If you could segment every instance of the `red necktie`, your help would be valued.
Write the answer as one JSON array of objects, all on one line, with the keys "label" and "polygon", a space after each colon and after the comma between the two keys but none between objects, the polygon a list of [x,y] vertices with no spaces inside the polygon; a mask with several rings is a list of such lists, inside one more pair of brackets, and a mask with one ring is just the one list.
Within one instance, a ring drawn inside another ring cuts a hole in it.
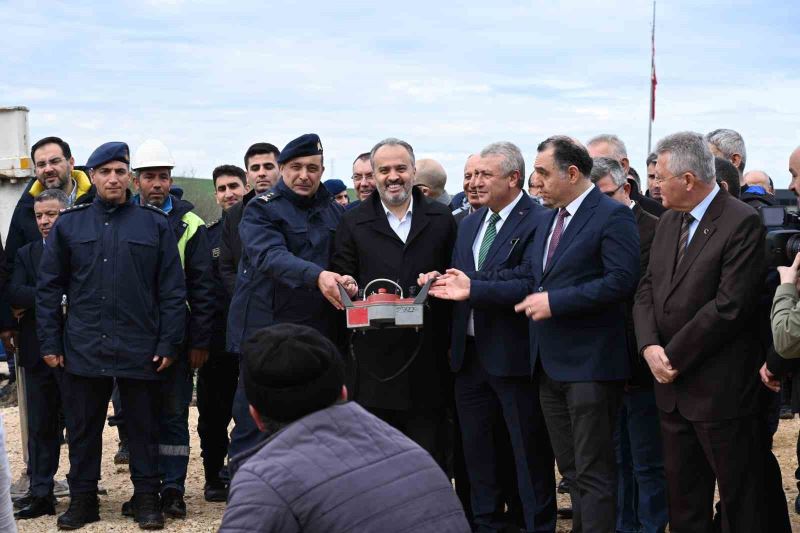
[{"label": "red necktie", "polygon": [[549,266],[553,256],[557,248],[564,229],[565,220],[569,213],[565,208],[560,208],[558,214],[556,224],[549,245],[546,258],[545,269]]}]

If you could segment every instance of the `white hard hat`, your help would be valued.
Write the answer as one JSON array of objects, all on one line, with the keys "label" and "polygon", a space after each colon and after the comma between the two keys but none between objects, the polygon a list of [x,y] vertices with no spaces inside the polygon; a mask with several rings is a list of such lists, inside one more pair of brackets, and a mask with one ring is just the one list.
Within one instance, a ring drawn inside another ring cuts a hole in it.
[{"label": "white hard hat", "polygon": [[146,168],[162,167],[173,168],[175,164],[173,157],[165,145],[161,141],[154,139],[148,139],[142,143],[134,154],[131,161],[131,166],[132,170],[136,170]]}]

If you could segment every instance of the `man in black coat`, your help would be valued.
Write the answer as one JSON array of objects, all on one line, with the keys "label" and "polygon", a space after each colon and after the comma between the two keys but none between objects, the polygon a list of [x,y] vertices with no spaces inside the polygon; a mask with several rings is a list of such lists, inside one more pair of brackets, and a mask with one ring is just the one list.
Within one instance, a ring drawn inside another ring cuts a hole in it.
[{"label": "man in black coat", "polygon": [[[230,300],[219,272],[219,260],[223,223],[222,218],[208,225],[208,238],[211,249],[212,269],[215,285],[215,298],[217,306],[211,336],[209,359],[197,372],[197,405],[199,416],[197,428],[200,442],[205,477],[204,496],[207,501],[226,501],[228,489],[220,475],[229,447],[228,426],[232,418],[233,399],[238,384],[239,368],[239,357],[225,350],[227,317]],[[241,198],[247,189],[245,170],[233,165],[221,165],[214,169],[212,175],[216,202],[226,214],[234,205],[241,205]]]},{"label": "man in black coat", "polygon": [[27,405],[28,453],[31,482],[29,500],[14,516],[18,519],[29,519],[55,514],[53,490],[54,486],[54,476],[58,468],[60,452],[59,435],[59,413],[61,409],[60,381],[61,369],[48,367],[41,359],[36,330],[35,301],[37,277],[45,240],[62,209],[66,208],[68,196],[58,188],[42,191],[36,198],[34,205],[35,219],[42,237],[18,249],[13,274],[8,286],[9,302],[19,322],[19,340],[18,364],[26,370],[26,384],[25,393]]},{"label": "man in black coat", "polygon": [[[31,149],[31,156],[34,166],[35,178],[30,181],[18,201],[13,213],[6,238],[4,267],[9,278],[13,270],[17,250],[26,244],[41,239],[34,213],[34,198],[44,190],[55,189],[62,190],[67,196],[67,207],[92,202],[95,192],[94,187],[81,166],[76,168],[69,144],[58,137],[45,137],[34,144]],[[16,335],[16,322],[12,317],[6,295],[0,291],[0,335],[9,356],[9,369],[14,380],[13,352],[16,341],[12,341]]]},{"label": "man in black coat", "polygon": [[222,237],[220,243],[219,272],[229,298],[233,296],[236,283],[238,265],[242,254],[242,244],[239,234],[239,225],[241,221],[244,209],[251,199],[270,190],[277,182],[280,176],[277,160],[280,154],[279,148],[269,143],[256,143],[247,149],[244,158],[248,190],[241,201],[226,211],[222,221]]},{"label": "man in black coat", "polygon": [[[397,282],[405,295],[415,284],[420,272],[443,271],[448,266],[456,234],[455,223],[447,206],[427,201],[421,191],[412,187],[415,171],[415,161],[412,147],[399,139],[385,139],[373,148],[370,156],[378,189],[357,207],[346,212],[336,232],[333,259],[329,268],[344,275],[353,275],[361,288],[374,279],[383,278]],[[357,365],[354,399],[378,416],[402,431],[428,451],[442,464],[441,447],[438,442],[444,409],[452,393],[447,362],[450,308],[447,303],[433,301],[424,314],[424,327],[418,332],[411,329],[386,329],[354,335],[351,341]]]}]

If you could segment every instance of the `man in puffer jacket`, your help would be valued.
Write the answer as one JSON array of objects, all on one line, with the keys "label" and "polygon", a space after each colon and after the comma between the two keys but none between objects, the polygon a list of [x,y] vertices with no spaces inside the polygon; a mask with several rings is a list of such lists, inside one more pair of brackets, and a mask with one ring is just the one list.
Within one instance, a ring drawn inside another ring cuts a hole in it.
[{"label": "man in puffer jacket", "polygon": [[406,532],[466,533],[470,530],[460,504],[447,478],[429,454],[401,433],[347,399],[342,359],[332,342],[310,327],[291,324],[281,324],[262,329],[254,334],[243,346],[244,386],[252,417],[261,431],[275,431],[272,437],[250,450],[231,459],[232,481],[228,503],[220,530],[224,533],[251,531],[288,533],[295,532]]}]

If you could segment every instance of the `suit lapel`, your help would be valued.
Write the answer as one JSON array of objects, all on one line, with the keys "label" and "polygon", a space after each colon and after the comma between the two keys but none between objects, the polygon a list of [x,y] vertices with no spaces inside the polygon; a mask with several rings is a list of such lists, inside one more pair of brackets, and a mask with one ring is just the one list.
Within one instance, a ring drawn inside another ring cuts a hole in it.
[{"label": "suit lapel", "polygon": [[[715,220],[721,215],[724,208],[725,196],[724,191],[720,190],[712,201],[703,217],[700,221],[690,241],[684,257],[677,271],[675,271],[672,277],[670,291],[674,290],[677,285],[686,274],[716,230]],[[674,254],[677,255],[677,243]]]},{"label": "suit lapel", "polygon": [[488,212],[487,207],[482,207],[476,212],[475,216],[468,216],[461,224],[459,228],[459,233],[463,232],[463,237],[459,240],[460,250],[460,254],[471,268],[471,270],[477,270],[477,266],[475,262],[473,251],[473,246],[478,236],[481,227]]},{"label": "suit lapel", "polygon": [[524,195],[517,203],[504,222],[501,228],[488,252],[484,263],[484,267],[488,267],[493,264],[493,260],[499,250],[503,247],[505,243],[527,213],[530,207],[524,200],[528,197]]},{"label": "suit lapel", "polygon": [[43,244],[41,238],[35,242],[35,243],[31,248],[31,258],[33,262],[31,266],[32,266],[38,274],[38,268],[43,251]]},{"label": "suit lapel", "polygon": [[[672,246],[667,247],[664,254],[667,262],[670,280],[674,280],[675,276],[675,267],[677,256],[677,251],[681,227],[681,219],[680,215],[670,221],[670,227],[665,228],[665,230],[668,235],[672,235],[671,240]],[[660,224],[667,224],[663,216],[659,223]]]},{"label": "suit lapel", "polygon": [[545,218],[546,222],[542,227],[541,231],[537,230],[535,238],[535,243],[534,250],[536,251],[534,267],[536,275],[542,273],[544,266],[543,261],[548,238],[550,232],[553,227],[554,221],[558,211],[553,209],[547,209],[549,213]]},{"label": "suit lapel", "polygon": [[412,214],[411,227],[406,241],[405,246],[407,249],[412,243],[430,223],[428,214],[422,205],[417,204],[417,200],[415,197],[415,202]]},{"label": "suit lapel", "polygon": [[573,216],[562,236],[551,260],[549,265],[543,274],[543,278],[549,273],[575,237],[592,217],[596,206],[599,201],[599,195],[602,195],[595,186],[591,191],[584,199],[577,211]]}]

